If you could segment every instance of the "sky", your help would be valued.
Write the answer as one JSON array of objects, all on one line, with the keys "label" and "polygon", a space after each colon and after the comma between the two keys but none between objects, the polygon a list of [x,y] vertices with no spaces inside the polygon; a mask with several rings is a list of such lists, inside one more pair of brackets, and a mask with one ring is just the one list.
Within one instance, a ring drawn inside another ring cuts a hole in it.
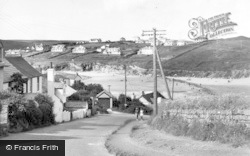
[{"label": "sky", "polygon": [[190,29],[187,22],[192,18],[202,17],[206,19],[224,13],[231,12],[230,20],[238,24],[235,28],[235,36],[243,36],[250,37],[250,23],[249,19],[250,15],[250,0],[163,0],[0,0],[0,39],[40,39],[63,40],[88,40],[91,38],[100,38],[104,40],[119,40],[122,36],[127,39],[132,39],[142,34],[142,30],[151,30],[154,28],[167,31],[165,37],[171,39],[189,39],[187,34]]}]

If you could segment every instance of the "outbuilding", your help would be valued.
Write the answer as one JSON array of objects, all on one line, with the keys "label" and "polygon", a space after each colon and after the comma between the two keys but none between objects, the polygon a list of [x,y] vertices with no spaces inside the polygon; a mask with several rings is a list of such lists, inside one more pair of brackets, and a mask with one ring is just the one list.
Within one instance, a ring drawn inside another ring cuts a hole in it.
[{"label": "outbuilding", "polygon": [[96,99],[97,98],[99,103],[106,109],[112,109],[113,105],[113,97],[114,97],[111,93],[106,90],[103,90],[103,91],[96,95]]}]

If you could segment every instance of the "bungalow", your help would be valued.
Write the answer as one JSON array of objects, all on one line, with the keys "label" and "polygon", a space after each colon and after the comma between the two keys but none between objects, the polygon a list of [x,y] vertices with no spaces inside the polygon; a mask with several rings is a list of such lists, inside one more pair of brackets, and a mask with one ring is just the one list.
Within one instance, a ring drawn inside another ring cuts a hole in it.
[{"label": "bungalow", "polygon": [[86,48],[82,45],[81,45],[74,47],[72,51],[72,53],[86,53],[87,52]]},{"label": "bungalow", "polygon": [[72,86],[76,81],[80,81],[83,82],[85,80],[90,78],[90,77],[79,75],[78,73],[74,74],[64,73],[57,73],[55,76],[55,80],[59,82],[62,81],[66,82],[66,84]]},{"label": "bungalow", "polygon": [[107,48],[103,51],[103,55],[104,54],[110,55],[108,54],[113,55],[121,55],[121,52],[120,47],[105,47]]},{"label": "bungalow", "polygon": [[178,40],[176,44],[178,45],[176,46],[182,46],[186,45],[186,41],[182,40]]},{"label": "bungalow", "polygon": [[3,71],[3,90],[7,90],[8,88],[12,86],[13,82],[11,78],[11,76],[15,73],[19,73],[21,74],[23,78],[27,80],[26,83],[23,84],[23,93],[42,93],[42,74],[35,69],[25,60],[21,57],[7,57],[3,59],[4,64],[8,66],[9,67],[5,67]]},{"label": "bungalow", "polygon": [[138,52],[138,55],[153,55],[154,51],[153,52],[153,47],[147,46],[149,47],[145,47],[141,48]]},{"label": "bungalow", "polygon": [[43,44],[42,43],[40,44],[35,44],[35,50],[39,52],[42,52],[43,50]]},{"label": "bungalow", "polygon": [[114,97],[111,93],[106,90],[103,90],[103,91],[96,95],[96,97],[99,103],[106,109],[112,109],[113,105],[113,97]]},{"label": "bungalow", "polygon": [[10,49],[6,51],[5,52],[5,56],[21,56],[21,50],[19,49],[20,50],[16,49]]},{"label": "bungalow", "polygon": [[[152,107],[153,101],[153,92],[145,94],[143,90],[141,97],[140,95],[139,100],[142,104],[143,104],[147,106]],[[158,99],[157,97],[157,103],[160,103],[162,99],[166,99],[162,94],[157,91],[157,95]]]},{"label": "bungalow", "polygon": [[164,46],[175,46],[176,45],[176,41],[174,40],[167,40],[164,42]]},{"label": "bungalow", "polygon": [[95,39],[90,39],[90,42],[96,42],[94,43],[101,42],[103,41],[99,38],[93,38]]},{"label": "bungalow", "polygon": [[63,52],[65,49],[65,45],[63,44],[59,44],[57,45],[53,45],[51,49],[51,52]]}]

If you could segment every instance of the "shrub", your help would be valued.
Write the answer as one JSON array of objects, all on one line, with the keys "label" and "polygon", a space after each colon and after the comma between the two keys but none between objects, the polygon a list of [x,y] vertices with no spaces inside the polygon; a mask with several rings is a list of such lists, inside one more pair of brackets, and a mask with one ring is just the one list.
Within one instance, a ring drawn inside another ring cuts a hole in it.
[{"label": "shrub", "polygon": [[76,81],[71,87],[76,90],[86,90],[86,86],[83,82],[79,81]]},{"label": "shrub", "polygon": [[39,105],[47,105],[47,104],[51,106],[52,108],[54,104],[54,103],[51,97],[47,95],[43,94],[37,94],[39,95],[35,96],[34,100],[37,102],[38,102]]},{"label": "shrub", "polygon": [[42,124],[43,113],[39,108],[37,104],[36,105],[35,101],[31,100],[29,100],[27,104],[25,106],[26,110],[25,113],[25,117],[28,122],[29,122],[30,126],[35,127],[41,126]]},{"label": "shrub", "polygon": [[53,124],[55,123],[53,111],[53,107],[54,103],[51,98],[47,95],[39,94],[35,97],[35,101],[37,101],[39,105],[39,109],[40,109],[43,115],[42,119],[41,121],[42,125],[48,125]]}]

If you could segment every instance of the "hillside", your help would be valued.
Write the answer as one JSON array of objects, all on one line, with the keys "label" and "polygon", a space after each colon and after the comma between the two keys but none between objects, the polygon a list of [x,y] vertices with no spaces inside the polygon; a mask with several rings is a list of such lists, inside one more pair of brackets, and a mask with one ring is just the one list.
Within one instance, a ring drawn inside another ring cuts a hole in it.
[{"label": "hillside", "polygon": [[[206,77],[210,76],[213,77],[232,77],[236,78],[241,77],[246,77],[250,76],[250,39],[246,37],[241,36],[235,38],[214,40],[188,45],[176,47],[159,46],[158,50],[160,54],[164,69],[167,75],[191,76]],[[73,54],[69,51],[59,54],[49,52],[39,53],[35,52],[22,56],[25,56],[28,61],[35,65],[43,64],[48,66],[50,62],[58,63],[67,62],[74,60],[76,64],[87,63],[98,63],[114,65],[119,65],[124,64],[135,65],[147,69],[152,69],[152,56],[136,55],[136,51],[141,48],[147,46],[147,44],[138,44],[129,41],[125,42],[93,43],[83,44],[86,48],[90,49],[90,53],[84,54]],[[93,52],[98,48],[104,44],[108,44],[112,47],[120,47],[125,56],[105,55]],[[39,42],[37,41],[4,41],[5,45],[12,46],[11,45],[18,49]],[[62,43],[62,41],[43,41],[42,43],[53,44],[58,43]],[[70,42],[63,41],[65,43],[72,43],[76,41],[68,41]],[[26,57],[34,54],[32,57]]]},{"label": "hillside", "polygon": [[173,70],[199,71],[207,72],[212,71],[220,71],[229,72],[243,70],[250,70],[250,39],[245,37],[235,37],[237,38],[224,39],[209,41],[204,45],[193,50],[188,53],[183,53],[180,57],[175,57],[167,61],[164,61],[163,64],[164,69]]}]

